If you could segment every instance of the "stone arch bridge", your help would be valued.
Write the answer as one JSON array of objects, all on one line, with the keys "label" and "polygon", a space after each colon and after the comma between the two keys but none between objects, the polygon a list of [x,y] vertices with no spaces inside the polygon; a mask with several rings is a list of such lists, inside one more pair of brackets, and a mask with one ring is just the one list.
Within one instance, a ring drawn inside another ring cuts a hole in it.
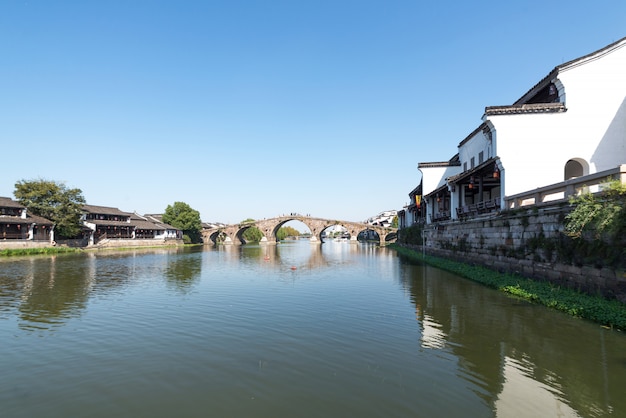
[{"label": "stone arch bridge", "polygon": [[294,220],[299,221],[306,225],[311,231],[311,236],[310,241],[313,243],[322,243],[322,235],[323,231],[332,226],[341,226],[345,228],[350,236],[350,243],[357,243],[357,236],[364,231],[372,231],[376,232],[379,238],[380,246],[395,241],[397,234],[397,228],[377,226],[364,223],[336,220],[332,220],[307,216],[294,215],[292,216],[284,216],[254,221],[214,228],[207,228],[202,231],[203,238],[205,243],[214,243],[221,242],[225,244],[231,244],[238,245],[245,244],[245,240],[243,236],[244,231],[251,227],[255,227],[259,229],[263,235],[260,243],[271,244],[276,244],[276,235],[279,229],[286,223]]}]

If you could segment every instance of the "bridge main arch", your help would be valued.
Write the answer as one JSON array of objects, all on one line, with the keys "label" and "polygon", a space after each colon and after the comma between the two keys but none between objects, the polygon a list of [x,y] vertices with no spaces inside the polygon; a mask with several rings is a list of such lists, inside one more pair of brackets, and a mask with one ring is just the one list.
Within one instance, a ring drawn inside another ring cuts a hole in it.
[{"label": "bridge main arch", "polygon": [[238,245],[246,243],[242,235],[245,230],[253,226],[259,229],[263,235],[261,242],[263,244],[275,244],[278,230],[286,223],[294,220],[301,222],[308,227],[311,232],[311,243],[322,243],[322,232],[332,226],[342,226],[347,230],[350,236],[350,242],[357,243],[357,238],[360,233],[367,230],[374,230],[379,236],[379,241],[380,245],[384,245],[389,242],[388,237],[392,234],[398,233],[396,228],[388,228],[362,223],[311,217],[307,216],[292,215],[266,219],[234,225],[217,228],[206,229],[202,232],[205,243],[218,243],[221,235],[224,244],[233,244]]}]

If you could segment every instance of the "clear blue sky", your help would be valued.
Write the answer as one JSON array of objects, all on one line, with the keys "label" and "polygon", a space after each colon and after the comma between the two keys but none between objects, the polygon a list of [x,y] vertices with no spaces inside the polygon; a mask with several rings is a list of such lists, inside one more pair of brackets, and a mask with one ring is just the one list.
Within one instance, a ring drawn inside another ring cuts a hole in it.
[{"label": "clear blue sky", "polygon": [[359,221],[388,209],[401,209],[419,180],[418,162],[444,161],[455,155],[458,143],[480,124],[484,106],[511,104],[559,64],[594,51],[626,36],[626,1],[502,1],[314,0],[132,1],[1,0],[0,5],[0,141],[3,153],[0,171],[0,196],[12,197],[16,181],[44,178],[81,189],[88,203],[144,213],[160,213],[173,202],[182,200],[201,212],[202,220],[234,223],[247,218],[259,219],[294,212],[322,217]]}]

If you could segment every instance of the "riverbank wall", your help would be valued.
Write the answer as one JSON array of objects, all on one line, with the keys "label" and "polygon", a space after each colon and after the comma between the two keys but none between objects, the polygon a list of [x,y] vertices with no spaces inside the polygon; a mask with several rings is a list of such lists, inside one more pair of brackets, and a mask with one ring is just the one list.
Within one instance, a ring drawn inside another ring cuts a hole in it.
[{"label": "riverbank wall", "polygon": [[30,249],[37,249],[50,247],[54,246],[50,242],[46,241],[17,240],[2,240],[0,243],[0,250]]},{"label": "riverbank wall", "polygon": [[110,248],[148,247],[171,246],[180,246],[184,245],[183,239],[169,239],[165,240],[161,239],[107,239],[95,245],[88,245],[88,241],[84,239],[76,240],[60,240],[53,243],[46,241],[18,240],[6,240],[0,241],[0,250],[9,249],[7,250],[20,249],[37,249],[51,247],[67,247],[85,249]]},{"label": "riverbank wall", "polygon": [[463,262],[474,265],[481,265],[502,272],[513,273],[536,280],[547,281],[555,285],[575,289],[586,293],[620,301],[626,304],[626,273],[623,269],[607,266],[597,259],[592,261],[566,246],[567,238],[564,233],[564,219],[571,209],[568,205],[561,204],[551,206],[523,208],[463,221],[455,220],[427,225],[423,228],[422,243],[404,243],[399,240],[398,244],[431,255]]},{"label": "riverbank wall", "polygon": [[167,246],[173,246],[184,245],[183,239],[168,239],[166,240],[160,239],[107,239],[99,243],[86,248],[113,248],[144,247]]}]

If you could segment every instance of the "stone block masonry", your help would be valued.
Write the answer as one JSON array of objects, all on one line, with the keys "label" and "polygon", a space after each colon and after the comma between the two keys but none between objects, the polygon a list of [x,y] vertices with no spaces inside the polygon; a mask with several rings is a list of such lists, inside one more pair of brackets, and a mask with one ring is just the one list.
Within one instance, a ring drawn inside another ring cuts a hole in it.
[{"label": "stone block masonry", "polygon": [[[556,285],[571,288],[591,294],[619,300],[626,303],[626,275],[624,271],[603,266],[576,265],[559,259],[555,245],[563,236],[565,216],[571,211],[569,205],[560,205],[517,209],[466,221],[450,221],[427,225],[424,231],[425,237],[425,250],[427,254],[491,268],[501,272],[514,273],[533,279],[548,281]],[[422,251],[422,247],[418,245],[417,250]]]}]

